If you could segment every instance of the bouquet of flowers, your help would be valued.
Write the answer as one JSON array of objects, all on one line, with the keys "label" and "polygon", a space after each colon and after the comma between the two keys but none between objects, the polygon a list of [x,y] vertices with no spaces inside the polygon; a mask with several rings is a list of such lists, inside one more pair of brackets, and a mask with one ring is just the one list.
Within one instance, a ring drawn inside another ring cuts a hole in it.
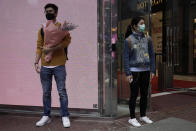
[{"label": "bouquet of flowers", "polygon": [[[49,20],[49,22],[48,20],[45,27],[43,27],[44,31],[44,46],[47,46],[45,47],[51,48],[58,45],[69,32],[70,31],[74,30],[77,26],[71,23],[69,23],[65,21],[62,25],[56,26],[53,21]],[[49,53],[45,55],[45,60],[46,62],[50,62],[51,61],[53,52],[49,52]]]}]

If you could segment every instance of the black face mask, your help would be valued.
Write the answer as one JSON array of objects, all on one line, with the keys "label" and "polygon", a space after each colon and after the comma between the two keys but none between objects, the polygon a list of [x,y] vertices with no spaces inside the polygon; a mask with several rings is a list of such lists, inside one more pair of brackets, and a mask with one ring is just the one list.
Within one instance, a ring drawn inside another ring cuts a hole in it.
[{"label": "black face mask", "polygon": [[47,20],[51,20],[55,19],[55,15],[51,13],[47,13],[46,16],[46,17]]}]

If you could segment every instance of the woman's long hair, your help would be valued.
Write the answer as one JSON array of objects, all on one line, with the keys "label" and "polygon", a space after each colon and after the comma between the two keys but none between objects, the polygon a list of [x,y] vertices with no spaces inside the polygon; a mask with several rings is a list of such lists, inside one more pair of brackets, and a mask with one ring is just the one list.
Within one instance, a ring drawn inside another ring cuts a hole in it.
[{"label": "woman's long hair", "polygon": [[126,38],[132,34],[134,32],[131,30],[134,30],[134,25],[137,26],[140,21],[140,20],[144,20],[144,18],[142,17],[134,17],[129,25],[128,24],[127,30],[125,34],[125,38]]}]

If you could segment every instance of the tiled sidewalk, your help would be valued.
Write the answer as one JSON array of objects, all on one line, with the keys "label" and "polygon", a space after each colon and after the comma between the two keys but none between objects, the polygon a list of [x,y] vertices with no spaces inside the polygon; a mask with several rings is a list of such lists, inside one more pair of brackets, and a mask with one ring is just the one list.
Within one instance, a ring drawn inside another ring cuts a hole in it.
[{"label": "tiled sidewalk", "polygon": [[[60,117],[56,116],[52,116],[52,123],[39,128],[35,126],[36,121],[41,118],[37,116],[27,115],[24,116],[20,115],[15,115],[0,113],[0,131],[65,131],[63,130],[72,131],[141,131],[145,130],[148,131],[158,131],[158,127],[160,131],[166,130],[165,131],[169,130],[170,126],[166,126],[168,121],[175,122],[171,126],[171,131],[175,131],[175,124],[177,129],[183,124],[177,125],[183,121],[187,130],[186,124],[188,123],[193,126],[188,126],[190,131],[194,128],[194,124],[196,125],[196,93],[181,93],[179,94],[175,94],[156,97],[152,97],[152,107],[148,114],[150,118],[156,122],[151,125],[147,125],[143,124],[142,128],[135,128],[130,125],[127,121],[129,116],[122,117],[124,118],[113,119],[91,118],[71,117],[71,128],[63,128]],[[183,128],[179,128],[182,130],[183,131]]]}]

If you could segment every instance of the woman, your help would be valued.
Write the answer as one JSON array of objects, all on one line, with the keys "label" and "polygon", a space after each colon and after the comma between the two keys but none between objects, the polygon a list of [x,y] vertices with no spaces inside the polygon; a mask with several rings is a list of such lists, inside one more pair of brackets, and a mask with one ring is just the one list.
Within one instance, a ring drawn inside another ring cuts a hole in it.
[{"label": "woman", "polygon": [[124,65],[124,72],[125,70],[126,77],[130,84],[131,92],[130,100],[129,102],[130,118],[128,122],[132,125],[136,127],[140,127],[141,125],[137,120],[135,116],[135,111],[136,101],[138,94],[140,88],[140,121],[141,121],[149,124],[154,122],[151,120],[146,116],[147,102],[148,89],[150,80],[153,78],[155,71],[155,60],[152,41],[150,37],[144,34],[145,26],[144,22],[144,18],[140,17],[135,17],[134,19],[133,17],[131,24],[128,26],[126,34],[126,39],[124,43],[123,57]]}]

